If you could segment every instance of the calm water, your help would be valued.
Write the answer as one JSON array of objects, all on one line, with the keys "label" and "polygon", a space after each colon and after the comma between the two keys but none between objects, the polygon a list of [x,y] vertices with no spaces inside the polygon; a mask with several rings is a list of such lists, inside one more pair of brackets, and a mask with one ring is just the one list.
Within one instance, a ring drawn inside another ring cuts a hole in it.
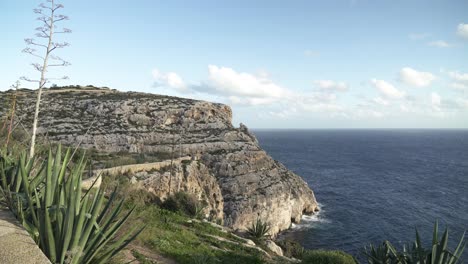
[{"label": "calm water", "polygon": [[[468,130],[291,130],[255,130],[254,132],[263,148],[272,156],[284,164],[291,170],[303,177],[314,191],[322,210],[318,216],[311,217],[283,235],[295,239],[307,248],[318,248],[341,249],[356,256],[367,243],[380,241],[387,239],[397,244],[414,240],[414,228],[417,227],[426,241],[430,241],[434,221],[438,219],[442,228],[448,226],[453,248],[464,230],[468,228]],[[468,256],[465,249],[465,263]]]}]

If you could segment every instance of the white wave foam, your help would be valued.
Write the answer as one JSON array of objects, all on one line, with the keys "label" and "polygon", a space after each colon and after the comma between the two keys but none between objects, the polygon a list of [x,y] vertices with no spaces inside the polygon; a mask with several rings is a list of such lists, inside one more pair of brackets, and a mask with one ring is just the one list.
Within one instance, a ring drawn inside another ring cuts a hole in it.
[{"label": "white wave foam", "polygon": [[321,208],[323,208],[323,204],[318,204],[320,211],[317,212],[311,215],[303,215],[299,224],[296,224],[292,223],[291,225],[291,229],[295,230],[306,229],[311,228],[320,224],[326,223],[330,223],[331,221],[325,218],[323,214],[325,211]]}]

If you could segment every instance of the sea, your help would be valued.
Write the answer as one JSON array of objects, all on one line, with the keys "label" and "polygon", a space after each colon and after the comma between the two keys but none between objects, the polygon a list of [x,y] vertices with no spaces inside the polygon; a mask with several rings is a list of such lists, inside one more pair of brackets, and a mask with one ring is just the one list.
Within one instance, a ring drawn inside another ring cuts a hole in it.
[{"label": "sea", "polygon": [[[468,229],[468,130],[343,130],[327,130],[253,130],[261,145],[272,157],[303,178],[313,190],[321,210],[317,215],[304,216],[300,224],[294,224],[291,229],[281,234],[280,238],[286,238],[296,240],[308,249],[338,249],[349,253],[363,261],[363,248],[371,243],[378,244],[387,239],[400,249],[406,244],[414,241],[416,227],[429,248],[434,224],[438,220],[440,232],[448,228],[451,249],[455,248],[464,231]],[[468,263],[467,248],[463,255],[464,263]]]}]

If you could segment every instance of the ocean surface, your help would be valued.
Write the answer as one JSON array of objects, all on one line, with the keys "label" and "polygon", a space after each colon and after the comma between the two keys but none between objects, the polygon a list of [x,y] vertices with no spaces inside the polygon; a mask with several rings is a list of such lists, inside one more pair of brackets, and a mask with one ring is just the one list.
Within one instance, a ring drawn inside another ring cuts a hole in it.
[{"label": "ocean surface", "polygon": [[[430,243],[434,221],[439,220],[439,229],[449,228],[450,247],[455,248],[464,230],[468,229],[468,130],[253,130],[263,148],[275,159],[281,162],[304,179],[314,191],[321,208],[320,214],[309,217],[304,217],[302,222],[280,236],[294,239],[307,248],[341,249],[358,257],[365,245],[389,240],[397,246],[414,240],[416,227],[424,240]],[[464,254],[464,263],[468,263],[467,248]]]}]

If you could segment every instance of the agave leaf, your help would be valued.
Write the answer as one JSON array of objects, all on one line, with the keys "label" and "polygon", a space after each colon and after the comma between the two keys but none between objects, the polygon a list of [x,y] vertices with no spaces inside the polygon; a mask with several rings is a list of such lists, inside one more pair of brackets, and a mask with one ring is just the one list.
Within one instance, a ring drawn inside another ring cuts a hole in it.
[{"label": "agave leaf", "polygon": [[51,189],[55,191],[53,193],[52,191],[51,195],[55,196],[55,192],[58,184],[59,186],[58,177],[60,172],[59,169],[61,166],[61,146],[59,143],[59,145],[57,148],[55,158],[53,164],[51,182]]},{"label": "agave leaf", "polygon": [[462,235],[458,244],[453,254],[453,256],[448,263],[451,264],[455,264],[461,256],[465,248],[466,244],[465,245],[464,240],[466,232],[466,230]]},{"label": "agave leaf", "polygon": [[79,245],[80,248],[84,248],[88,240],[97,218],[101,208],[104,198],[103,191],[99,190],[97,195],[96,196],[97,200],[93,203],[93,206],[91,214],[91,219],[88,220],[83,234],[80,240]]},{"label": "agave leaf", "polygon": [[78,217],[78,219],[75,223],[73,230],[73,234],[74,234],[70,249],[74,252],[74,250],[78,244],[82,230],[83,230],[84,221],[87,213],[89,197],[87,197],[83,202],[81,205],[80,213]]},{"label": "agave leaf", "polygon": [[437,253],[438,249],[437,243],[433,245],[432,246],[432,250],[430,260],[431,258],[431,264],[436,264],[437,257]]},{"label": "agave leaf", "polygon": [[448,229],[446,228],[441,241],[440,242],[441,247],[441,251],[445,251],[447,250],[448,240]]},{"label": "agave leaf", "polygon": [[46,179],[46,187],[45,194],[46,192],[45,199],[45,208],[49,208],[51,206],[53,199],[54,187],[52,171],[53,164],[52,153],[50,150],[47,162]]},{"label": "agave leaf", "polygon": [[[105,207],[99,217],[97,221],[100,223],[107,214],[117,195],[117,187],[115,187]],[[98,180],[98,177],[97,177],[93,184]]]},{"label": "agave leaf", "polygon": [[[125,216],[110,227],[111,222],[115,221],[117,214],[112,214],[116,217],[111,218],[103,229],[105,232],[99,231],[95,233],[95,237],[89,245],[87,249],[85,249],[84,255],[90,258],[94,257],[96,252],[106,245],[118,231],[127,220],[134,210],[135,208],[134,206]],[[113,211],[117,211],[117,209]],[[94,250],[94,255],[93,253]]]},{"label": "agave leaf", "polygon": [[53,195],[54,191],[52,188],[52,167],[53,163],[51,151],[49,151],[49,156],[47,164],[46,178],[45,199],[45,203],[43,213],[44,211],[44,223],[45,231],[44,229],[45,242],[47,243],[48,255],[52,263],[55,263],[57,259],[57,253],[53,228],[52,220],[50,216],[49,209],[52,204]]},{"label": "agave leaf", "polygon": [[60,172],[58,176],[58,180],[57,180],[59,184],[62,184],[66,170],[66,168],[68,165],[70,161],[70,149],[67,149],[67,151],[63,160],[62,166]]},{"label": "agave leaf", "polygon": [[438,220],[436,220],[433,231],[433,234],[432,245],[434,245],[438,243]]},{"label": "agave leaf", "polygon": [[[18,171],[19,177],[17,177],[22,179],[21,182],[24,190],[29,190],[29,184],[28,175],[26,171],[26,168],[24,164],[24,158],[22,158],[20,162],[20,166]],[[36,226],[39,226],[39,223],[38,218],[35,212],[36,211],[32,209],[28,210],[30,211],[31,215]],[[28,205],[32,206],[33,205],[32,196],[31,194],[26,192],[25,194],[27,201]]]},{"label": "agave leaf", "polygon": [[30,185],[30,190],[28,191],[31,191],[35,189],[38,189],[41,184],[43,183],[45,175],[42,171],[43,167],[42,167],[34,178],[31,180]]},{"label": "agave leaf", "polygon": [[112,246],[101,258],[95,262],[99,264],[104,263],[108,263],[108,260],[114,256],[121,250],[124,248],[140,234],[145,228],[145,226],[134,232],[139,228],[134,228],[134,230],[127,235],[123,237]]},{"label": "agave leaf", "polygon": [[97,178],[96,176],[96,179],[92,184],[88,190],[86,191],[84,196],[86,196],[92,191],[96,189],[95,187],[94,189],[95,184],[97,183],[98,179],[100,176],[99,174]]},{"label": "agave leaf", "polygon": [[75,219],[75,214],[74,216],[75,207],[74,209],[75,203],[71,202],[68,206],[65,216],[65,222],[63,226],[64,227],[61,234],[60,240],[63,244],[60,247],[59,253],[60,252],[61,252],[60,259],[60,263],[63,263],[65,259],[65,255],[67,251],[69,245],[72,238],[74,221]]}]

